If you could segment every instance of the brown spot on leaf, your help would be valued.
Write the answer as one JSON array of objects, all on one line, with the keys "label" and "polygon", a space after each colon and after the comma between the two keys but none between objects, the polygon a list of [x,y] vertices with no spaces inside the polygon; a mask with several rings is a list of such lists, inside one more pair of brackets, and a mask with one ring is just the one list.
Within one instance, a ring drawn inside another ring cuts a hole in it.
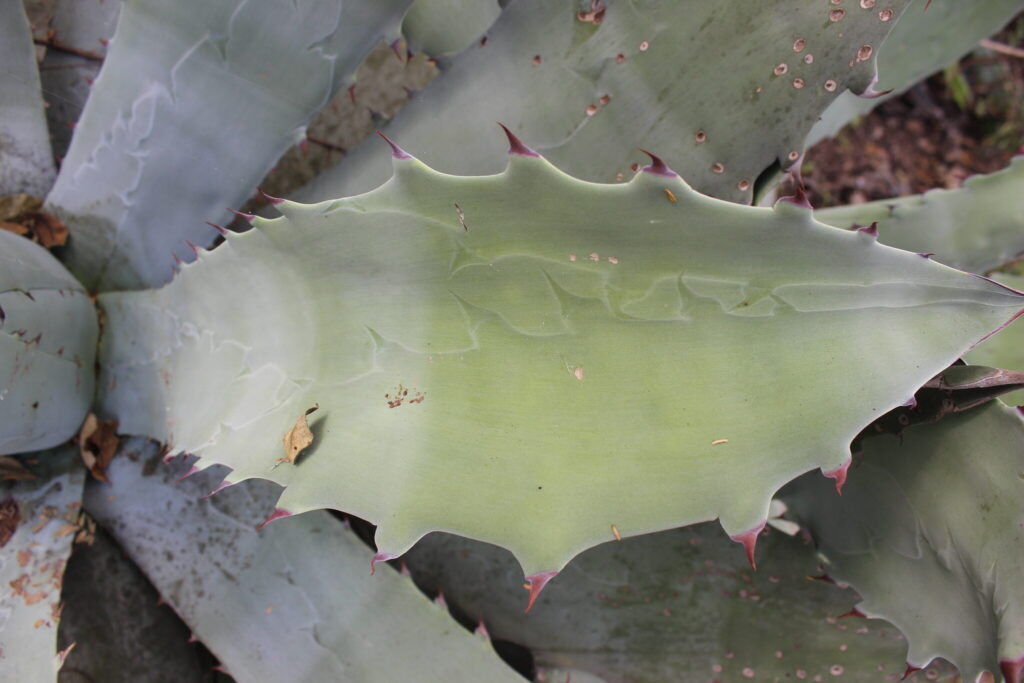
[{"label": "brown spot on leaf", "polygon": [[310,414],[319,409],[318,402],[297,418],[293,426],[283,438],[285,456],[278,459],[278,463],[285,462],[294,463],[303,450],[313,443],[314,437],[309,427],[307,419]]},{"label": "brown spot on leaf", "polygon": [[78,440],[80,453],[83,461],[94,477],[101,481],[109,483],[105,473],[107,468],[119,445],[119,440],[116,435],[117,425],[117,420],[100,420],[91,412],[86,418],[80,430]]}]

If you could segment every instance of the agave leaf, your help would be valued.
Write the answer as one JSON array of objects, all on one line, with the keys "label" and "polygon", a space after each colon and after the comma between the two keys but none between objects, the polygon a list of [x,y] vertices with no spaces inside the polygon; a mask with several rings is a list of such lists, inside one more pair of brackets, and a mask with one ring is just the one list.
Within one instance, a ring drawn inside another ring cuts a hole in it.
[{"label": "agave leaf", "polygon": [[410,50],[416,53],[424,52],[436,58],[460,52],[477,40],[494,22],[502,11],[498,0],[477,0],[469,3],[464,0],[415,0],[403,19],[402,32]]},{"label": "agave leaf", "polygon": [[[1024,324],[1018,323],[974,348],[965,357],[966,362],[1013,369],[1024,370]],[[1024,277],[1005,274],[994,274],[993,279],[1001,283],[1019,290],[1024,290]],[[1024,389],[1000,397],[1004,403],[1017,406],[1024,405]]]},{"label": "agave leaf", "polygon": [[882,46],[878,55],[879,82],[875,86],[877,90],[892,93],[873,99],[858,98],[851,93],[844,93],[831,103],[808,135],[807,147],[825,138],[834,136],[839,129],[857,117],[866,114],[888,98],[897,96],[925,78],[976,49],[980,40],[995,33],[1024,8],[1022,0],[974,0],[968,3],[957,0],[914,0]]},{"label": "agave leaf", "polygon": [[0,454],[16,453],[53,447],[76,433],[93,399],[95,384],[94,364],[98,332],[95,308],[84,289],[51,254],[41,247],[13,233],[0,230],[0,400]]},{"label": "agave leaf", "polygon": [[21,1],[11,1],[0,4],[0,62],[4,71],[0,76],[0,196],[21,193],[42,196],[49,191],[55,176],[55,171],[43,107],[35,50],[29,25]]},{"label": "agave leaf", "polygon": [[77,530],[85,472],[73,447],[63,447],[45,454],[34,469],[39,476],[36,480],[0,484],[0,581],[0,678],[6,681],[55,681],[61,664],[56,648],[63,571]]},{"label": "agave leaf", "polygon": [[936,260],[954,267],[976,272],[990,271],[1024,254],[1024,195],[1019,191],[1024,183],[1024,156],[1014,157],[1006,169],[991,174],[974,176],[966,180],[962,188],[953,190],[935,189],[924,194],[876,201],[863,204],[822,209],[815,212],[816,218],[824,223],[844,228],[869,225],[876,221],[879,240],[897,248],[933,254]]},{"label": "agave leaf", "polygon": [[993,401],[983,407],[949,416],[936,423],[911,426],[899,438],[883,435],[864,440],[862,456],[853,465],[841,498],[812,478],[802,478],[784,491],[783,496],[812,533],[834,579],[850,585],[864,597],[856,608],[867,616],[888,619],[906,635],[909,648],[907,660],[913,667],[923,667],[939,656],[957,665],[966,680],[975,680],[984,670],[1017,683],[1024,658],[1024,606],[1020,586],[1024,584],[1024,533],[1019,522],[1024,514],[1024,480],[1021,476],[1024,447],[1024,424],[1016,410]]},{"label": "agave leaf", "polygon": [[[376,524],[380,553],[399,555],[428,531],[445,530],[509,547],[539,583],[580,551],[609,539],[612,523],[627,537],[719,517],[727,533],[751,546],[775,490],[813,467],[840,476],[851,437],[1024,307],[1024,294],[879,244],[869,236],[816,224],[808,210],[783,202],[774,209],[745,207],[702,196],[657,161],[627,185],[598,185],[571,179],[514,140],[508,169],[497,176],[463,178],[438,174],[398,149],[394,178],[373,193],[316,205],[277,204],[286,217],[255,221],[256,229],[229,240],[160,291],[104,294],[103,403],[129,433],[146,434],[234,470],[231,479],[269,478],[287,487],[278,506],[293,513],[324,507],[342,508]],[[280,463],[283,437],[312,404],[321,406],[309,423],[316,442],[292,465]]]},{"label": "agave leaf", "polygon": [[371,551],[326,512],[306,516],[293,525],[276,525],[256,532],[254,523],[268,512],[276,495],[273,485],[263,482],[229,488],[211,499],[199,500],[216,482],[208,472],[174,483],[189,467],[184,461],[165,468],[155,445],[137,439],[129,441],[108,471],[113,488],[93,481],[86,491],[86,509],[109,530],[201,641],[217,656],[225,670],[238,680],[307,681],[513,681],[522,680],[502,663],[487,644],[460,628],[439,606],[431,604],[407,579],[389,570],[369,576]]},{"label": "agave leaf", "polygon": [[[749,203],[758,176],[777,162],[788,167],[799,157],[806,134],[828,104],[846,89],[866,93],[875,75],[873,54],[910,0],[897,0],[866,9],[856,4],[842,9],[822,2],[783,7],[779,3],[719,2],[692,0],[607,1],[600,25],[579,20],[580,2],[517,0],[504,10],[482,44],[457,56],[448,70],[410,103],[388,128],[390,135],[415,149],[425,163],[445,172],[478,175],[500,171],[499,144],[487,135],[494,121],[504,121],[574,177],[606,183],[630,175],[641,159],[638,147],[657,152],[704,194]],[[305,202],[365,191],[388,179],[389,169],[373,148],[362,145],[298,196]]]},{"label": "agave leaf", "polygon": [[113,35],[124,0],[30,0],[26,3],[35,35],[38,39],[56,41],[63,49],[46,48],[40,72],[53,151],[57,158],[64,159],[76,125],[104,59],[109,41]]},{"label": "agave leaf", "polygon": [[184,259],[193,255],[185,240],[209,245],[216,233],[203,221],[225,222],[228,207],[241,205],[279,156],[292,144],[302,139],[309,119],[351,77],[362,58],[382,36],[396,35],[401,14],[411,0],[381,0],[338,3],[332,0],[190,1],[130,0],[124,6],[109,53],[80,121],[48,204],[73,230],[66,261],[90,288],[105,289],[160,285],[170,279],[175,255]]},{"label": "agave leaf", "polygon": [[[882,621],[845,618],[858,596],[835,585],[807,579],[821,573],[812,545],[774,531],[764,532],[758,572],[752,572],[714,525],[706,524],[607,543],[582,553],[547,589],[530,614],[522,614],[520,570],[507,550],[445,534],[429,534],[404,558],[416,582],[429,593],[441,591],[452,608],[474,621],[481,621],[492,637],[526,646],[541,669],[571,669],[574,683],[588,675],[607,683],[649,683],[664,681],[739,681],[751,678],[758,681],[829,680],[879,681],[889,673],[902,673],[905,646],[896,630]],[[566,674],[549,672],[546,680],[562,683]]]}]

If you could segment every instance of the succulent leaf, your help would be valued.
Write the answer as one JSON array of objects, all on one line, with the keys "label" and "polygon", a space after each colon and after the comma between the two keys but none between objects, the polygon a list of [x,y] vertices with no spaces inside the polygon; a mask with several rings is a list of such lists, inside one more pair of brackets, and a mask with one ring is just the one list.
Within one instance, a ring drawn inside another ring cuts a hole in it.
[{"label": "succulent leaf", "polygon": [[[969,363],[1024,370],[1024,325],[1018,322],[968,352],[964,358]],[[1024,276],[997,273],[993,275],[993,279],[1007,286],[1024,291]],[[1016,406],[1024,405],[1024,390],[1019,390],[999,397],[1006,404]]]},{"label": "succulent leaf", "polygon": [[814,537],[832,578],[855,589],[863,598],[856,608],[863,614],[889,620],[906,635],[909,648],[907,659],[912,667],[923,667],[939,656],[957,665],[965,680],[975,680],[984,670],[997,677],[1024,655],[1024,607],[1020,587],[1024,581],[1024,531],[1019,523],[1024,515],[1024,458],[1024,423],[1016,410],[993,401],[980,408],[948,416],[937,423],[911,426],[899,437],[881,435],[864,440],[862,454],[855,460],[841,498],[813,478],[800,478],[781,494]]},{"label": "succulent leaf", "polygon": [[38,478],[28,481],[0,483],[0,642],[0,678],[6,681],[39,681],[56,680],[61,663],[57,656],[57,629],[61,607],[61,588],[64,569],[77,529],[85,472],[76,451],[68,446],[45,454],[33,468]]},{"label": "succulent leaf", "polygon": [[494,22],[501,12],[499,0],[480,0],[468,3],[463,0],[415,0],[403,19],[402,32],[410,50],[416,53],[424,52],[436,58],[460,52],[477,40]]},{"label": "succulent leaf", "polygon": [[76,434],[93,399],[95,386],[95,360],[98,329],[95,308],[88,295],[70,273],[45,249],[11,232],[0,230],[0,455],[51,448]]},{"label": "succulent leaf", "polygon": [[[483,622],[492,637],[528,647],[540,669],[572,668],[571,680],[642,683],[669,681],[756,681],[831,680],[878,681],[903,671],[906,646],[895,629],[883,621],[843,618],[858,597],[828,582],[807,580],[821,572],[813,547],[801,539],[773,531],[765,532],[759,544],[759,571],[753,572],[713,523],[605,543],[580,555],[544,592],[529,615],[522,614],[522,578],[515,560],[506,550],[446,534],[430,534],[403,558],[416,582],[429,594],[441,591],[450,605],[469,620]],[[565,674],[549,675],[546,680],[565,681]]]},{"label": "succulent leaf", "polygon": [[522,681],[495,656],[489,644],[459,627],[444,610],[432,604],[408,579],[389,569],[369,576],[371,551],[329,514],[321,512],[256,531],[255,521],[265,515],[277,494],[274,486],[262,481],[229,488],[211,499],[199,500],[216,482],[209,471],[175,483],[190,467],[180,460],[165,468],[156,445],[133,438],[107,471],[117,495],[110,496],[108,486],[92,481],[86,492],[85,507],[120,543],[196,635],[219,659],[224,669],[238,680],[294,682],[319,681]]},{"label": "succulent leaf", "polygon": [[[388,126],[389,135],[415,148],[422,161],[444,172],[476,175],[499,172],[498,145],[487,135],[494,121],[502,120],[574,177],[606,183],[632,174],[643,160],[637,147],[657,152],[701,193],[749,204],[758,177],[777,162],[787,168],[799,157],[807,133],[825,108],[844,90],[867,91],[875,76],[874,57],[867,54],[883,41],[910,0],[899,0],[868,8],[856,4],[844,9],[821,1],[782,8],[775,3],[719,2],[696,0],[605,1],[601,23],[579,19],[580,2],[517,0],[504,10],[482,43],[465,51]],[[364,143],[297,197],[308,202],[368,190],[387,179],[390,170],[374,148]]]},{"label": "succulent leaf", "polygon": [[1019,191],[1024,183],[1024,155],[1013,158],[1008,168],[991,174],[974,176],[966,180],[962,188],[951,190],[935,189],[923,194],[818,210],[814,217],[827,224],[844,228],[855,228],[877,222],[878,239],[885,244],[910,251],[932,253],[935,259],[950,266],[980,273],[987,272],[1024,255],[1024,195]]},{"label": "succulent leaf", "polygon": [[[536,155],[512,154],[502,175],[465,178],[438,174],[406,154],[396,154],[394,178],[372,193],[315,205],[277,204],[284,218],[255,220],[255,230],[233,236],[161,290],[102,295],[108,325],[101,352],[103,405],[128,433],[145,434],[234,469],[229,479],[268,478],[287,487],[277,507],[292,514],[322,507],[341,508],[377,524],[380,552],[399,555],[430,530],[447,530],[512,549],[530,576],[556,571],[581,550],[608,540],[613,523],[624,537],[717,518],[738,542],[765,522],[772,493],[792,478],[814,468],[837,473],[848,460],[850,438],[1023,308],[1024,295],[856,234],[815,223],[809,211],[782,202],[774,209],[744,207],[700,195],[671,172],[643,172],[626,185],[599,185],[572,179]],[[293,464],[280,464],[282,440],[301,414],[319,404],[308,424],[316,440]]]},{"label": "succulent leaf", "polygon": [[[48,204],[73,230],[66,261],[88,287],[101,289],[155,286],[170,280],[175,255],[186,260],[193,257],[184,240],[204,245],[212,242],[216,232],[203,221],[223,223],[229,207],[241,205],[280,155],[302,138],[308,119],[348,82],[362,58],[382,36],[397,35],[398,23],[410,0],[360,0],[355,2],[270,0],[189,1],[131,0],[125,3],[109,53],[79,123]],[[182,173],[182,159],[190,171]]]},{"label": "succulent leaf", "polygon": [[835,135],[840,128],[859,116],[866,114],[889,97],[899,95],[928,76],[976,49],[980,40],[995,33],[1024,8],[1022,0],[977,0],[970,2],[955,0],[913,0],[878,52],[879,81],[874,88],[891,94],[871,99],[859,97],[849,92],[841,94],[823,113],[808,135],[807,147],[822,139]]},{"label": "succulent leaf", "polygon": [[0,196],[22,193],[38,196],[46,195],[53,183],[55,172],[40,90],[40,83],[31,31],[22,2],[5,2],[0,5],[0,64],[3,64],[4,76],[0,80]]}]

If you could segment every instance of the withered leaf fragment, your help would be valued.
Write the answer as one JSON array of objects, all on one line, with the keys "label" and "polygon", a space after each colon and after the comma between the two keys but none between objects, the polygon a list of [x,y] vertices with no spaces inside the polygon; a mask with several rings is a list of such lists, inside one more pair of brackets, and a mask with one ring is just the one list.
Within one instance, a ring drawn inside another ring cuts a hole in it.
[{"label": "withered leaf fragment", "polygon": [[68,241],[68,229],[57,217],[40,211],[42,204],[41,200],[26,194],[16,194],[0,197],[0,228],[28,238],[46,248],[62,246]]},{"label": "withered leaf fragment", "polygon": [[34,479],[37,477],[22,465],[20,461],[11,456],[0,456],[0,479],[5,480],[29,480]]},{"label": "withered leaf fragment", "polygon": [[288,462],[293,464],[303,450],[313,443],[314,437],[308,425],[307,417],[319,408],[318,402],[298,417],[293,427],[287,432],[282,441],[284,446],[285,456],[278,459],[277,463]]},{"label": "withered leaf fragment", "polygon": [[86,466],[95,477],[101,481],[108,482],[105,472],[108,465],[117,450],[119,440],[116,435],[117,421],[101,421],[91,412],[84,421],[79,434],[79,448],[82,459]]}]

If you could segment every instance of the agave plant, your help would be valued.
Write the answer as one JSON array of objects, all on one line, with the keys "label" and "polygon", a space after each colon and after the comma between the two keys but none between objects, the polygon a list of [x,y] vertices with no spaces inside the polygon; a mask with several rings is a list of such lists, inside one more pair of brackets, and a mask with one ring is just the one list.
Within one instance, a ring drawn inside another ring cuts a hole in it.
[{"label": "agave plant", "polygon": [[[66,224],[71,236],[53,251],[0,230],[0,446],[13,480],[0,504],[1,670],[9,680],[51,680],[71,653],[57,644],[62,574],[74,538],[88,540],[94,521],[112,536],[225,671],[239,681],[518,680],[524,672],[539,681],[788,680],[932,678],[1020,682],[1024,668],[1024,427],[1012,391],[1024,386],[1021,277],[998,271],[1024,254],[1023,162],[957,188],[871,204],[813,209],[802,192],[778,198],[779,179],[798,176],[805,147],[967,52],[1021,10],[1020,0],[815,0],[806,4],[678,1],[232,0],[112,0],[101,6],[56,2],[41,39],[54,59],[103,60],[94,83],[60,75],[40,83],[29,19],[16,1],[1,6],[5,76],[0,82],[0,195],[47,225]],[[350,98],[357,68],[382,39],[401,53],[429,55],[439,74],[384,129],[286,199],[268,196],[259,216],[242,209],[283,154],[306,139],[312,117]],[[76,126],[55,174],[42,95]],[[138,680],[158,674],[93,659],[93,676]],[[511,669],[490,645],[508,642],[529,650],[533,664]],[[375,525],[372,550],[330,509]]]}]

